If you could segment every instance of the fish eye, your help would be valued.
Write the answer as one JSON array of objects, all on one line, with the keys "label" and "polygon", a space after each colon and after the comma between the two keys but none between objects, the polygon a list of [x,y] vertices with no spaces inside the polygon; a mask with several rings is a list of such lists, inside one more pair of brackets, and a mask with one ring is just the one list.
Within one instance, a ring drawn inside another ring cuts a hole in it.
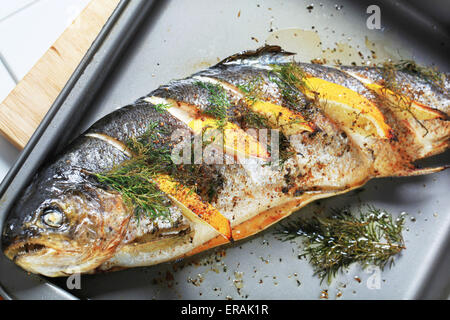
[{"label": "fish eye", "polygon": [[49,206],[51,207],[47,207],[44,209],[41,217],[44,224],[50,227],[54,228],[58,228],[62,226],[64,221],[64,215],[62,211],[59,207],[53,206]]}]

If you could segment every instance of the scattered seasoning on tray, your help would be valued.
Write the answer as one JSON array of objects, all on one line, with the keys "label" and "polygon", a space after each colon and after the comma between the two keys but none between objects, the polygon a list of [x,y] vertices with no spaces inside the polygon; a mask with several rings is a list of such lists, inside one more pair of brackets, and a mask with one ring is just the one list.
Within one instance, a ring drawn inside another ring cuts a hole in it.
[{"label": "scattered seasoning on tray", "polygon": [[243,281],[243,272],[236,272],[238,271],[234,272],[235,279],[233,281],[234,286],[235,286],[238,292],[238,294],[240,294],[243,287],[244,286]]},{"label": "scattered seasoning on tray", "polygon": [[352,215],[348,208],[333,211],[332,215],[326,217],[317,215],[309,219],[301,219],[284,224],[277,232],[282,241],[291,240],[300,236],[304,239],[304,249],[301,256],[307,257],[314,270],[314,274],[318,276],[322,282],[325,278],[329,284],[338,271],[348,267],[351,263],[358,262],[364,268],[370,265],[378,266],[383,270],[386,265],[392,266],[394,262],[394,256],[402,251],[405,247],[402,232],[404,221],[404,214],[394,220],[392,216],[384,211],[367,205],[364,209],[360,208],[359,215]]}]

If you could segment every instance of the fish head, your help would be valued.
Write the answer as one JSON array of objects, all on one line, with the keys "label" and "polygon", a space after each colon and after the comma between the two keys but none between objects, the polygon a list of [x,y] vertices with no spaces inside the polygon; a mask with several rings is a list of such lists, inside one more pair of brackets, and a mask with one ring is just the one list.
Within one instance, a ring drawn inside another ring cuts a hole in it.
[{"label": "fish head", "polygon": [[26,190],[22,198],[18,201],[5,222],[2,239],[4,252],[12,260],[27,271],[53,277],[85,272],[93,270],[102,263],[111,257],[125,236],[130,215],[121,197],[118,193],[106,190],[94,182],[80,170],[67,171],[63,174],[56,174],[47,171],[37,176]]}]

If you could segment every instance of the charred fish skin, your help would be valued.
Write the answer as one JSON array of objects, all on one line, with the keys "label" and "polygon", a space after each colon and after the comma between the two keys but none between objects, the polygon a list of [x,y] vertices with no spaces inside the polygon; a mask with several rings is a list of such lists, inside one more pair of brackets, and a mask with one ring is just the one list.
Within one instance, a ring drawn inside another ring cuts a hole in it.
[{"label": "charred fish skin", "polygon": [[[217,230],[196,220],[187,220],[186,208],[199,208],[201,212],[216,212],[214,217],[228,220],[235,239],[243,239],[264,229],[314,200],[346,192],[362,185],[371,178],[384,176],[424,174],[440,171],[445,167],[418,169],[411,164],[416,159],[444,151],[449,147],[450,128],[447,119],[440,114],[429,110],[420,124],[408,113],[398,113],[379,92],[368,86],[357,67],[337,68],[293,62],[291,54],[276,46],[267,46],[257,50],[236,54],[208,69],[199,72],[188,78],[174,81],[153,91],[135,102],[102,118],[69,146],[67,150],[40,170],[8,216],[2,235],[6,255],[26,270],[50,276],[62,276],[78,272],[88,273],[155,264],[192,254],[228,242]],[[110,172],[140,158],[132,146],[135,141],[145,140],[154,149],[169,153],[181,142],[180,137],[172,141],[172,134],[179,130],[190,133],[188,141],[191,145],[194,138],[212,126],[230,128],[234,136],[253,144],[261,143],[246,133],[246,129],[267,129],[280,131],[288,154],[283,165],[274,170],[264,152],[251,154],[249,162],[229,154],[231,148],[224,151],[224,159],[235,160],[232,165],[225,163],[174,165],[161,176],[152,177],[164,195],[169,214],[166,218],[136,217],[123,194],[98,180],[96,174]],[[249,123],[244,115],[252,113],[264,119],[262,124]],[[428,101],[431,108],[442,109],[442,105]],[[412,87],[418,79],[408,77]]]}]

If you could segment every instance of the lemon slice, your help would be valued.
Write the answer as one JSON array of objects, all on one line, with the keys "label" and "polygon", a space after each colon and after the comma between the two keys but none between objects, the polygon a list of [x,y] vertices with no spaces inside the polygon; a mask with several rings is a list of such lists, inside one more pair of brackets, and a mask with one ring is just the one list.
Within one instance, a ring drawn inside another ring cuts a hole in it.
[{"label": "lemon slice", "polygon": [[149,97],[144,100],[154,104],[164,103],[170,105],[167,111],[190,127],[195,134],[202,134],[207,137],[207,141],[223,147],[224,152],[234,157],[247,158],[258,158],[267,162],[270,158],[270,155],[264,145],[259,143],[257,139],[243,130],[238,126],[231,122],[226,122],[220,126],[217,119],[207,116],[201,115],[197,107],[186,103],[175,101],[171,99],[167,99],[156,97]]},{"label": "lemon slice", "polygon": [[387,88],[372,81],[366,77],[356,72],[352,72],[347,70],[345,72],[361,81],[366,87],[376,93],[376,94],[390,102],[390,104],[388,104],[395,113],[398,118],[405,120],[409,120],[413,117],[417,120],[428,120],[440,118],[445,119],[445,115],[429,106],[425,105],[414,100],[405,95],[397,93]]},{"label": "lemon slice", "polygon": [[153,180],[157,185],[160,190],[167,194],[172,201],[181,209],[183,213],[188,219],[206,224],[212,227],[227,239],[231,241],[233,240],[231,226],[229,220],[218,211],[217,209],[207,202],[203,202],[199,195],[195,193],[192,189],[182,185],[167,175],[159,175],[153,178]]},{"label": "lemon slice", "polygon": [[391,104],[393,111],[403,119],[410,119],[413,117],[418,120],[428,120],[440,118],[444,118],[443,114],[439,111],[435,110],[428,106],[411,99],[404,95],[399,94],[383,86],[373,83],[369,84],[365,84],[366,87],[372,90],[377,94],[382,97],[387,99]]},{"label": "lemon slice", "polygon": [[379,110],[371,101],[354,91],[348,88],[319,78],[310,77],[303,78],[305,86],[299,87],[309,99],[318,99],[328,115],[345,126],[352,130],[360,133],[366,135],[374,134],[384,139],[389,139],[393,137],[392,130],[389,125],[385,122],[383,114]]},{"label": "lemon slice", "polygon": [[197,134],[203,133],[203,137],[207,137],[207,142],[220,144],[220,138],[223,138],[223,146],[226,153],[234,157],[243,158],[259,158],[266,161],[270,159],[270,155],[265,147],[252,136],[247,133],[234,123],[228,122],[220,129],[216,119],[208,117],[203,117],[192,120],[187,125]]},{"label": "lemon slice", "polygon": [[265,101],[258,100],[253,103],[248,102],[248,106],[251,110],[267,119],[270,125],[281,130],[286,136],[297,134],[305,131],[312,132],[314,131],[313,126],[300,115],[292,111],[285,107]]},{"label": "lemon slice", "polygon": [[196,76],[195,78],[200,81],[207,82],[212,84],[219,85],[234,96],[236,100],[245,100],[245,107],[246,107],[268,120],[269,125],[273,128],[279,129],[287,136],[298,134],[305,131],[312,132],[314,131],[314,127],[312,124],[305,120],[303,116],[294,112],[287,108],[273,103],[261,100],[251,101],[248,100],[245,95],[238,87],[220,80],[208,77]]}]

